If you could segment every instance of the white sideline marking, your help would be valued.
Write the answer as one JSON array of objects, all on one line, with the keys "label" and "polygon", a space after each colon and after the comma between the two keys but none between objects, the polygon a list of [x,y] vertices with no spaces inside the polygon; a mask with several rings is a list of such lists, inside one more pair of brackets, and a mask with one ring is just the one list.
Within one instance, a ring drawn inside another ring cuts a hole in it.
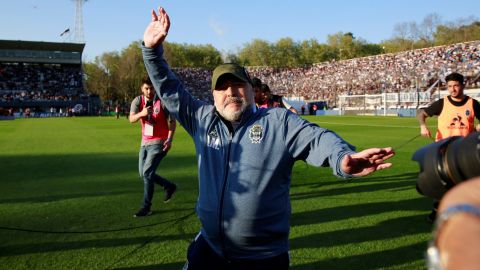
[{"label": "white sideline marking", "polygon": [[358,124],[348,123],[330,122],[317,121],[313,122],[312,120],[312,123],[315,123],[320,124],[318,123],[337,125],[346,125],[353,126],[372,127],[384,127],[403,128],[412,128],[419,129],[419,126],[406,126],[388,125],[380,125]]}]

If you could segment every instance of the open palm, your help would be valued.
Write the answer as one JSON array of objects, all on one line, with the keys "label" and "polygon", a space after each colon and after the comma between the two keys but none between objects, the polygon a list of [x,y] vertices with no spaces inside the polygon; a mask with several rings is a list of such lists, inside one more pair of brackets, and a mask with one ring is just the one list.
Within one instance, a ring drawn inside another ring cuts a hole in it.
[{"label": "open palm", "polygon": [[143,38],[145,46],[151,48],[155,47],[161,44],[165,39],[168,33],[170,26],[170,22],[169,17],[165,10],[160,6],[158,10],[158,16],[154,10],[152,10],[152,19],[150,23],[147,27],[144,33],[144,38]]},{"label": "open palm", "polygon": [[385,163],[385,161],[395,155],[394,151],[389,147],[385,148],[373,148],[367,149],[355,154],[345,156],[341,163],[341,169],[345,172],[353,175],[354,176],[364,176],[376,171],[384,169],[391,167],[392,163]]}]

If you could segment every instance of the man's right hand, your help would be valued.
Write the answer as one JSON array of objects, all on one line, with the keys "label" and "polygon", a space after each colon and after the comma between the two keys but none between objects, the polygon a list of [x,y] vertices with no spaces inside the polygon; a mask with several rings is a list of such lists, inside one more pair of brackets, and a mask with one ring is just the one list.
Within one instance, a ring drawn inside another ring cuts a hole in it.
[{"label": "man's right hand", "polygon": [[154,10],[152,10],[152,19],[150,23],[147,27],[144,33],[144,45],[149,48],[153,48],[158,46],[162,44],[168,34],[168,31],[170,27],[170,22],[169,17],[165,10],[160,6],[158,10],[158,16]]},{"label": "man's right hand", "polygon": [[144,107],[140,113],[140,116],[143,117],[148,116],[148,114],[152,112],[152,108],[151,106],[148,106]]},{"label": "man's right hand", "polygon": [[426,126],[422,126],[420,127],[421,129],[421,135],[428,138],[432,138],[431,135],[430,131]]}]

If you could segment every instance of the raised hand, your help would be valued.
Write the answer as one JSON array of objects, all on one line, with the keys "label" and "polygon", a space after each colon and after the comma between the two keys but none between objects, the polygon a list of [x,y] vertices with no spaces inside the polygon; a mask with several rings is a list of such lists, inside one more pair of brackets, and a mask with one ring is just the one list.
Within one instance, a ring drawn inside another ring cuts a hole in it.
[{"label": "raised hand", "polygon": [[153,48],[163,43],[168,33],[170,26],[170,20],[168,15],[165,10],[160,6],[158,10],[158,16],[154,10],[152,10],[152,18],[150,23],[145,30],[143,39],[144,41],[144,45],[149,48]]},{"label": "raised hand", "polygon": [[385,163],[385,159],[386,160],[395,155],[395,154],[391,147],[386,148],[372,148],[361,151],[361,152],[350,155],[346,155],[343,159],[341,163],[341,169],[345,172],[355,176],[364,176],[369,174],[378,170],[385,169],[391,167],[392,163]]}]

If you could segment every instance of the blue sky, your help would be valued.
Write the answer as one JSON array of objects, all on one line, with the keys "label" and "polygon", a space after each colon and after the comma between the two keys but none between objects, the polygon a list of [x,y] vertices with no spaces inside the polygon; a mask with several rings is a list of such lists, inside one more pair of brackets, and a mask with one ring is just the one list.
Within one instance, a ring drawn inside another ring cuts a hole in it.
[{"label": "blue sky", "polygon": [[[90,61],[105,52],[120,51],[134,41],[141,40],[144,30],[150,19],[150,10],[162,5],[170,15],[172,23],[168,40],[172,42],[198,44],[211,44],[221,51],[234,52],[244,44],[258,38],[273,42],[284,37],[290,37],[297,41],[314,38],[323,43],[329,35],[340,31],[349,32],[372,43],[391,38],[395,24],[413,21],[420,23],[427,14],[437,13],[445,23],[476,15],[480,10],[480,0],[362,0],[339,0],[335,1],[311,0],[245,0],[241,1],[215,0],[168,0],[164,1],[142,0],[88,0],[84,5],[84,33],[86,44],[84,55],[84,60]],[[75,15],[75,0],[4,0],[0,6],[0,39],[63,42],[73,38]],[[71,35],[61,37],[60,34],[67,28],[71,29]]]}]

